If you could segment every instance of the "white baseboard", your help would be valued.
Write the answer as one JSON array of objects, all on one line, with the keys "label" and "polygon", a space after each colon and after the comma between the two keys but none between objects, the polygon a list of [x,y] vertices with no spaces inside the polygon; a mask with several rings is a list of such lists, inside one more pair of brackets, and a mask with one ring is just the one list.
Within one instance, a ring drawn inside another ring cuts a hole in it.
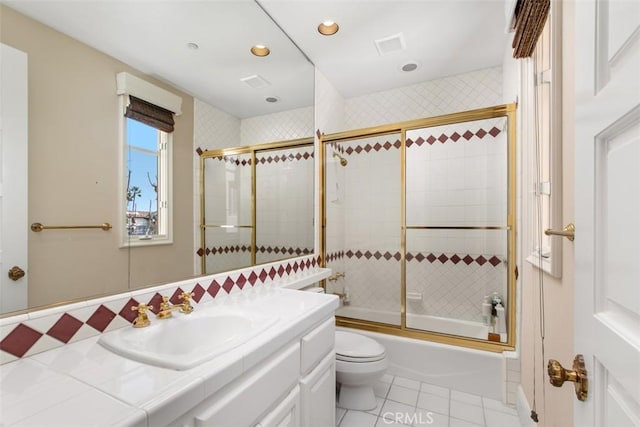
[{"label": "white baseboard", "polygon": [[517,398],[516,407],[520,421],[521,427],[536,427],[539,425],[531,419],[531,408],[528,402],[522,387],[523,386],[519,385],[517,391]]}]

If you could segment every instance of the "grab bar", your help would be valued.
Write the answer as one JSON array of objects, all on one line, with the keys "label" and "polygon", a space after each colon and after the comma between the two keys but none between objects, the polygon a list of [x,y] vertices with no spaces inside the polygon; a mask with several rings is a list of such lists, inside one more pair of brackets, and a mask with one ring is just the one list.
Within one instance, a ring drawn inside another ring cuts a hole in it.
[{"label": "grab bar", "polygon": [[95,229],[99,228],[106,231],[112,228],[110,224],[106,222],[100,225],[85,225],[63,226],[46,226],[38,222],[36,222],[30,225],[31,230],[35,232],[39,232],[46,229]]}]

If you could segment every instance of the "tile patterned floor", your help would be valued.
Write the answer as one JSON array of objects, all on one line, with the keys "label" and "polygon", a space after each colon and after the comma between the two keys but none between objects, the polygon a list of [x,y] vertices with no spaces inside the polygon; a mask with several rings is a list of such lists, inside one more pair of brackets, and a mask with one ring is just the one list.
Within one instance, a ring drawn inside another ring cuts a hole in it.
[{"label": "tile patterned floor", "polygon": [[362,411],[348,410],[336,407],[336,427],[420,427],[424,426],[439,427],[521,427],[516,410],[506,406],[499,401],[453,390],[402,377],[386,374],[378,381],[374,388],[378,405],[373,411]]}]

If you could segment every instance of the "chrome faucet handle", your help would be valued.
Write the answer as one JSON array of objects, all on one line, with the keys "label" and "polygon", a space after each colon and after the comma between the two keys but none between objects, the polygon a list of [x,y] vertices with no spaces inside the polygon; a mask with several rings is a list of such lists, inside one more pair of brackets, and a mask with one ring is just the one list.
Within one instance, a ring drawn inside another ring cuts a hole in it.
[{"label": "chrome faucet handle", "polygon": [[138,328],[149,326],[150,322],[148,317],[147,310],[153,310],[153,305],[140,304],[139,305],[131,307],[131,311],[137,311],[138,313],[137,317],[133,323],[133,327]]}]

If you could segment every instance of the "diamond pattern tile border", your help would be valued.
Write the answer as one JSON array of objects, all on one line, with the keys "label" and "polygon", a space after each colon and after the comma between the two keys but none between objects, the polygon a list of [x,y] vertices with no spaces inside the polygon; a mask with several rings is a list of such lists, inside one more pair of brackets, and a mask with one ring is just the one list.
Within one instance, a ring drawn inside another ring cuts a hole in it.
[{"label": "diamond pattern tile border", "polygon": [[[483,255],[473,256],[469,254],[436,254],[430,253],[426,254],[421,252],[415,253],[408,252],[405,259],[409,262],[413,261],[422,262],[426,260],[431,263],[438,261],[443,264],[449,262],[456,264],[462,261],[468,265],[474,262],[481,266],[487,262],[494,267],[499,265],[504,261],[496,255]],[[388,261],[392,259],[398,261],[402,260],[400,252],[396,252],[392,253],[387,251],[383,252],[378,251],[372,252],[369,250],[352,250],[348,250],[327,254],[327,260],[332,261],[340,259],[344,257],[360,259],[361,258],[369,259],[373,257],[377,260],[383,258]]]},{"label": "diamond pattern tile border", "polygon": [[110,303],[96,303],[93,312],[84,322],[62,308],[57,313],[47,316],[42,324],[47,326],[39,330],[19,322],[0,340],[0,352],[4,353],[2,359],[5,363],[25,356],[43,336],[47,335],[58,341],[60,346],[68,344],[85,323],[95,330],[96,335],[109,330],[109,326],[117,323],[113,319],[120,318],[131,324],[137,315],[130,308],[141,303],[158,306],[162,295],[170,296],[171,303],[179,303],[178,295],[184,292],[193,292],[193,302],[198,305],[208,293],[207,302],[224,292],[229,293],[262,285],[266,282],[315,268],[319,265],[319,257],[312,254],[298,258],[249,268],[230,274],[225,273],[194,279],[190,282],[181,282],[172,289],[164,285],[155,294],[152,288],[146,295],[154,295],[147,301],[139,301],[132,297],[127,298],[125,293],[119,301],[121,305],[115,309]]}]

